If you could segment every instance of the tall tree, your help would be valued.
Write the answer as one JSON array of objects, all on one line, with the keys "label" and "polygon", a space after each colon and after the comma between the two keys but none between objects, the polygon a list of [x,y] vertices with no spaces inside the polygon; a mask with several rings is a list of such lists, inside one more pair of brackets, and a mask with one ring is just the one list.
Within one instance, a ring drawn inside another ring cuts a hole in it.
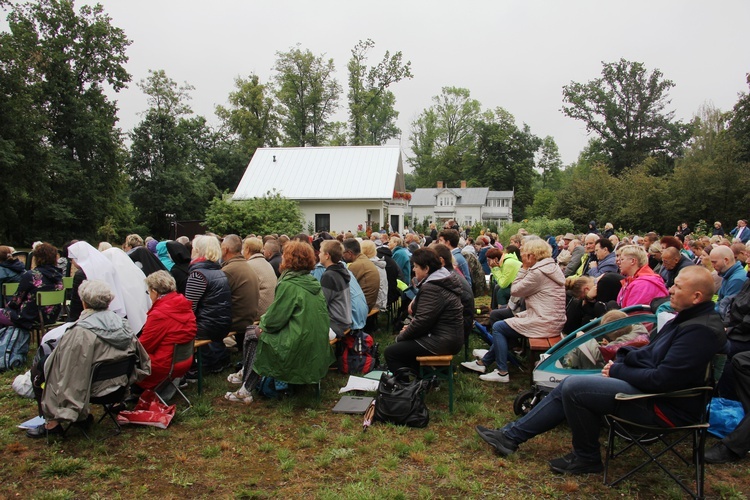
[{"label": "tall tree", "polygon": [[552,136],[547,136],[542,140],[536,166],[541,174],[541,180],[542,188],[549,189],[559,189],[561,180],[562,161],[557,144]]},{"label": "tall tree", "polygon": [[302,50],[299,45],[286,52],[277,52],[277,59],[274,66],[276,87],[276,96],[280,104],[281,122],[284,135],[284,144],[288,146],[317,146],[325,143],[328,121],[337,109],[341,87],[335,78],[335,69],[333,59],[325,60],[323,56],[316,56],[309,50]]},{"label": "tall tree", "polygon": [[[750,163],[750,93],[740,93],[739,98],[733,109],[729,128],[732,135],[737,142],[738,152],[738,160],[745,163]],[[749,88],[750,86],[750,72],[745,76]]]},{"label": "tall tree", "polygon": [[93,237],[108,216],[117,227],[127,223],[128,208],[124,198],[123,153],[121,132],[117,128],[116,105],[105,95],[105,88],[118,93],[131,78],[123,66],[127,60],[126,49],[130,43],[121,29],[114,27],[101,6],[83,6],[77,12],[72,1],[41,0],[35,3],[11,5],[8,17],[9,32],[0,33],[0,175],[3,179],[0,191],[6,210],[0,222],[0,234],[3,240],[26,244],[35,239],[49,239],[59,243],[71,237]]},{"label": "tall tree", "polygon": [[395,109],[395,95],[388,89],[390,85],[412,77],[410,61],[403,63],[400,51],[391,56],[389,51],[386,52],[381,62],[369,69],[366,63],[368,51],[374,47],[374,42],[370,39],[358,42],[351,52],[352,56],[347,66],[349,73],[349,120],[351,144],[356,145],[374,144],[379,145],[383,144],[389,139],[397,136],[400,132],[395,123],[399,113]]},{"label": "tall tree", "polygon": [[202,116],[192,116],[192,110],[188,104],[189,94],[193,87],[187,84],[180,86],[168,77],[163,70],[149,71],[149,76],[137,84],[148,97],[149,108],[145,113],[144,118],[131,133],[132,142],[127,170],[131,177],[131,199],[137,209],[139,222],[145,225],[155,237],[164,237],[168,235],[169,225],[172,218],[186,220],[203,218],[208,203],[219,192],[209,178],[214,166],[210,163],[211,153],[217,139]]},{"label": "tall tree", "polygon": [[620,175],[628,168],[640,163],[649,156],[659,157],[665,166],[658,170],[662,173],[671,167],[674,158],[680,156],[690,133],[688,126],[674,119],[674,111],[666,110],[670,103],[668,93],[675,83],[664,78],[658,68],[649,73],[642,63],[621,59],[613,63],[603,63],[602,77],[585,83],[572,82],[563,87],[563,112],[566,116],[583,121],[589,131],[598,135],[607,154],[610,173]]}]

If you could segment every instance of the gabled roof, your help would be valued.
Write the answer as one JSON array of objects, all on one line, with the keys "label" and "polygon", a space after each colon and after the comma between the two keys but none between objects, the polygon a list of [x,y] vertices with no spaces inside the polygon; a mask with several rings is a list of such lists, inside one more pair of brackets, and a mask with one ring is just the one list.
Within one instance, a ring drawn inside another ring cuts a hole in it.
[{"label": "gabled roof", "polygon": [[[457,196],[456,206],[467,205],[485,205],[489,187],[481,188],[452,188],[448,189],[450,191]],[[445,191],[447,188],[418,188],[412,193],[412,197],[409,206],[435,206],[436,202],[435,197],[441,192]]]},{"label": "gabled roof", "polygon": [[394,188],[403,192],[403,181],[401,151],[399,146],[355,146],[347,147],[262,148],[256,150],[233,196],[234,201],[262,197],[269,191],[275,190],[286,198],[300,200],[346,200],[351,199],[392,200]]}]

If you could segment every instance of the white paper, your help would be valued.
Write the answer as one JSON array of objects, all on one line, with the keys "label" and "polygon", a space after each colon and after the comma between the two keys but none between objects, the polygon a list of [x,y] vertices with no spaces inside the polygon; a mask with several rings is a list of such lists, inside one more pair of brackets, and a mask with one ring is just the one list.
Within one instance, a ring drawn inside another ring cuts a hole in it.
[{"label": "white paper", "polygon": [[350,376],[345,387],[341,388],[338,393],[343,393],[351,391],[358,391],[373,392],[378,390],[379,380],[373,380],[361,377]]},{"label": "white paper", "polygon": [[18,428],[23,429],[29,429],[37,427],[45,423],[45,419],[41,416],[37,416],[29,420],[18,425]]}]

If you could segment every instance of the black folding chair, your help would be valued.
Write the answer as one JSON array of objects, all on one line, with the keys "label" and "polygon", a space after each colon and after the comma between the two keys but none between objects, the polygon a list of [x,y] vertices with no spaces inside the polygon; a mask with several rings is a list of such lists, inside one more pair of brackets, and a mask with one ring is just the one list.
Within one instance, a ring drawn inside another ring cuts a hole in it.
[{"label": "black folding chair", "polygon": [[175,394],[179,394],[189,406],[183,410],[183,413],[192,407],[191,402],[179,388],[179,378],[173,377],[175,365],[188,360],[192,358],[194,353],[194,339],[188,342],[180,344],[175,344],[173,350],[172,361],[169,373],[153,390],[162,403],[166,405]]},{"label": "black folding chair", "polygon": [[[101,405],[104,412],[96,424],[100,424],[108,415],[115,426],[115,432],[111,436],[120,434],[122,429],[120,425],[117,421],[117,414],[123,407],[122,403],[128,391],[130,377],[133,372],[136,362],[136,355],[134,354],[116,361],[104,361],[97,363],[93,366],[89,389],[90,394],[95,383],[108,381],[120,378],[122,379],[116,386],[114,390],[102,396],[90,396],[89,402],[93,405]],[[81,427],[82,432],[90,439],[84,427]]]}]

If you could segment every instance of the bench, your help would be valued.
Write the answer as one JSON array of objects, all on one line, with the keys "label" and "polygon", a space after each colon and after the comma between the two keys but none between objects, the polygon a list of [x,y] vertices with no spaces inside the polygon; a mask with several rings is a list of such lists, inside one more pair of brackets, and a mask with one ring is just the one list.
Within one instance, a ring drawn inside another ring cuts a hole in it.
[{"label": "bench", "polygon": [[438,356],[418,356],[416,359],[420,366],[419,373],[420,378],[431,377],[433,376],[439,379],[448,381],[449,407],[449,411],[453,414],[453,386],[454,376],[453,355],[442,355]]},{"label": "bench", "polygon": [[533,371],[542,354],[544,353],[557,343],[562,340],[563,336],[559,335],[555,337],[545,338],[527,338],[528,342],[529,355],[528,357],[530,369],[530,379],[533,386]]}]

